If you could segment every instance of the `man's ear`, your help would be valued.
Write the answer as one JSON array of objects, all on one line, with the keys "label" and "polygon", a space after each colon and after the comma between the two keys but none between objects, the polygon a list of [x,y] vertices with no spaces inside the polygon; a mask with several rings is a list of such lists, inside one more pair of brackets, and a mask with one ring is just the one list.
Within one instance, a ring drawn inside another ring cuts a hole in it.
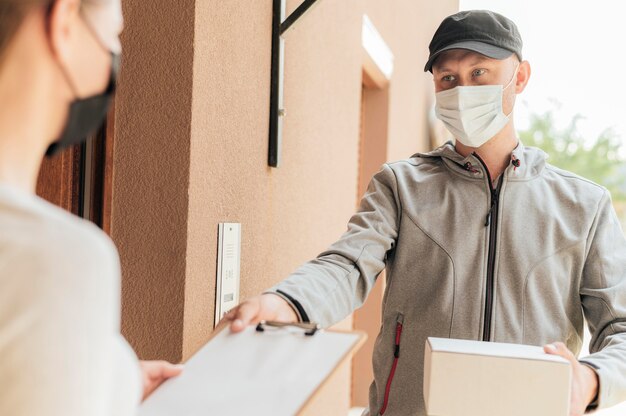
[{"label": "man's ear", "polygon": [[519,68],[517,75],[516,82],[516,94],[519,94],[524,91],[525,88],[529,81],[531,74],[531,67],[529,62],[525,60],[520,63]]},{"label": "man's ear", "polygon": [[79,18],[80,0],[55,0],[50,6],[47,18],[47,29],[51,48],[53,55],[63,62],[67,62],[71,60],[72,44],[71,40],[76,34],[77,27],[76,23]]}]

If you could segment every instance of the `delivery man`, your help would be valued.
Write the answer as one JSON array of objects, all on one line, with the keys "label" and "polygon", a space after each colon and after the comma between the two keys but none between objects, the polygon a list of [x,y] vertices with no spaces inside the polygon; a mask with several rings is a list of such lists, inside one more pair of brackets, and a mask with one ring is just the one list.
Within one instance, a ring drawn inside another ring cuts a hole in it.
[{"label": "delivery man", "polygon": [[[405,416],[425,414],[422,389],[424,346],[428,336],[525,344],[544,345],[546,352],[562,356],[572,363],[571,415],[579,415],[590,409],[612,406],[626,398],[626,241],[606,189],[585,179],[547,164],[545,152],[522,145],[517,136],[512,118],[517,95],[524,91],[531,74],[530,64],[522,59],[522,39],[513,21],[490,11],[464,11],[444,19],[433,37],[425,70],[433,73],[436,96],[436,113],[457,140],[433,151],[383,166],[372,180],[356,214],[350,220],[347,232],[319,257],[307,263],[267,293],[244,302],[228,316],[234,332],[260,320],[315,321],[326,327],[338,322],[362,305],[381,271],[386,268],[387,281],[381,327],[373,355],[374,376],[367,415]],[[579,362],[576,357],[581,347],[585,317],[593,335],[590,346],[592,354]]]}]

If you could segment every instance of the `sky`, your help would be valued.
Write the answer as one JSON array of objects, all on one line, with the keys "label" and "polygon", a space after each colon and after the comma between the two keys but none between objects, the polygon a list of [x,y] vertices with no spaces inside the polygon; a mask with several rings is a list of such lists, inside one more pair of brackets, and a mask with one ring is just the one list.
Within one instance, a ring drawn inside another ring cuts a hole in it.
[{"label": "sky", "polygon": [[521,130],[527,127],[530,113],[543,113],[548,110],[556,110],[557,125],[566,126],[577,113],[585,118],[579,122],[579,131],[588,142],[593,142],[602,131],[611,128],[626,143],[626,19],[626,1],[622,0],[460,0],[460,10],[489,9],[504,15],[516,23],[524,41],[523,58],[530,62],[532,73],[527,89],[520,95],[515,115],[516,127]]}]

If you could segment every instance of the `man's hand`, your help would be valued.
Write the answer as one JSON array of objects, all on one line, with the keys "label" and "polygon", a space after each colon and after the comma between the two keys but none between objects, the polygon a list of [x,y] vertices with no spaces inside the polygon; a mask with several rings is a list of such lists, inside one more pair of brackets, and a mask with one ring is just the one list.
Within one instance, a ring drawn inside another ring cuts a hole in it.
[{"label": "man's hand", "polygon": [[265,294],[251,298],[245,301],[229,312],[224,319],[230,321],[230,327],[232,332],[240,332],[245,329],[248,325],[255,324],[263,320],[285,322],[297,322],[298,318],[295,312],[291,307],[284,299],[277,295],[271,294]]},{"label": "man's hand", "polygon": [[163,361],[140,361],[140,366],[142,374],[143,386],[143,394],[142,401],[146,399],[150,394],[166,380],[180,374],[183,369],[183,365],[176,365]]},{"label": "man's hand", "polygon": [[573,353],[561,342],[558,342],[544,346],[544,351],[548,354],[561,356],[572,364],[572,379],[570,403],[570,416],[580,416],[584,414],[587,407],[593,401],[597,394],[599,384],[598,377],[595,371],[589,367],[578,362]]}]

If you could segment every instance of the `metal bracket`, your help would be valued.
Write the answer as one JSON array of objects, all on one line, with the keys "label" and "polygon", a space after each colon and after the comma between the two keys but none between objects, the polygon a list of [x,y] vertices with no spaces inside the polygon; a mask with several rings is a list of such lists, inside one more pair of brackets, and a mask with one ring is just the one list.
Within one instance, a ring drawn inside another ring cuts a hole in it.
[{"label": "metal bracket", "polygon": [[285,19],[286,9],[286,0],[273,0],[272,45],[271,80],[270,105],[269,144],[268,165],[271,167],[279,167],[281,163],[282,137],[282,133],[283,119],[286,113],[283,106],[284,92],[284,54],[285,44],[282,36],[304,15],[315,5],[320,1],[318,0],[306,0]]}]

